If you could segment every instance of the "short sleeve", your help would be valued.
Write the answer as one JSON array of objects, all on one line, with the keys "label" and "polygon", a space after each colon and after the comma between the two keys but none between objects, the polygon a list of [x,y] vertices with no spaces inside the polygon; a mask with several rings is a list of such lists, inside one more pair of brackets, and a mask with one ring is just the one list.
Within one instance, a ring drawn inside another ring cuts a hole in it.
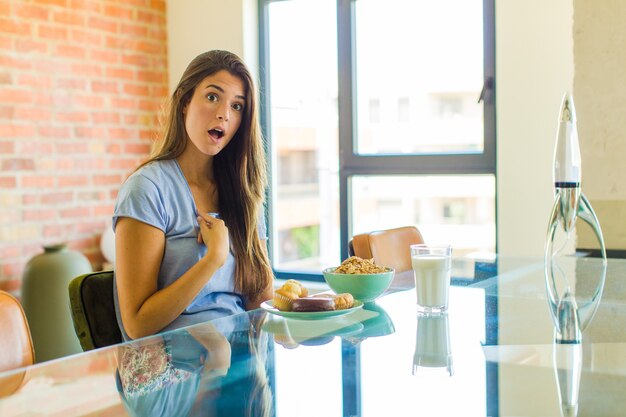
[{"label": "short sleeve", "polygon": [[142,175],[136,173],[127,179],[120,189],[115,205],[112,226],[115,231],[117,220],[121,217],[127,217],[135,219],[155,227],[165,232],[167,229],[167,214],[160,191],[154,182]]}]

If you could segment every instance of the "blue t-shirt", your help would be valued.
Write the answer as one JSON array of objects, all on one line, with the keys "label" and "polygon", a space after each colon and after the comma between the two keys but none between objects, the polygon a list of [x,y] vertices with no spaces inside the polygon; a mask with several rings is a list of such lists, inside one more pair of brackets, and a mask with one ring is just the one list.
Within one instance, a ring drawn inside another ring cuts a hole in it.
[{"label": "blue t-shirt", "polygon": [[[206,254],[207,248],[197,242],[199,227],[197,220],[198,213],[188,184],[177,161],[173,160],[154,161],[144,166],[132,174],[124,183],[119,191],[114,210],[113,221],[114,231],[119,217],[127,217],[135,219],[159,229],[165,233],[165,244],[163,258],[160,266],[157,285],[158,289],[167,287],[193,266]],[[219,268],[182,314],[161,331],[170,330],[244,311],[244,301],[242,295],[235,291],[234,284],[235,260],[231,250],[223,266]],[[130,339],[124,330],[119,310],[117,285],[114,290],[116,314],[125,341]],[[264,221],[260,218],[258,232],[261,239],[266,239],[266,229]]]}]

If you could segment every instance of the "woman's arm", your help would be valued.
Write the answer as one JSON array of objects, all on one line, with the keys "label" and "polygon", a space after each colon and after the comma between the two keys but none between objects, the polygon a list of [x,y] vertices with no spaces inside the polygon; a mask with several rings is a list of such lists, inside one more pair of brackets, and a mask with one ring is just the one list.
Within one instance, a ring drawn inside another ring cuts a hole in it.
[{"label": "woman's arm", "polygon": [[159,229],[131,218],[120,217],[116,225],[116,279],[121,316],[126,333],[133,339],[157,333],[177,318],[191,302],[217,270],[225,261],[228,251],[228,231],[222,220],[212,218],[199,221],[203,240],[207,245],[207,254],[197,263],[168,287],[157,291],[157,280],[165,246],[165,234]]}]

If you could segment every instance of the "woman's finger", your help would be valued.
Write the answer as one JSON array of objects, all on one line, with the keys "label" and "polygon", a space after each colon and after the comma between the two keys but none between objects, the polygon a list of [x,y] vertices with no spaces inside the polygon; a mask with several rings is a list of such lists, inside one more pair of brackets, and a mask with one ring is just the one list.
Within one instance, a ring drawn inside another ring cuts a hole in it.
[{"label": "woman's finger", "polygon": [[202,224],[206,225],[209,229],[211,229],[213,225],[213,222],[210,217],[208,218],[200,216],[198,216],[197,219],[199,225],[201,226]]}]

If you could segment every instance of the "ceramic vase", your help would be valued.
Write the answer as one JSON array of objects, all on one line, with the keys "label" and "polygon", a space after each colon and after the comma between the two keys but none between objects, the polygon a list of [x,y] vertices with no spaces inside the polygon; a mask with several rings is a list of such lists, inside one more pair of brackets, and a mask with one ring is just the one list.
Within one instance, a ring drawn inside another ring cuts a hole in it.
[{"label": "ceramic vase", "polygon": [[41,362],[75,353],[81,352],[82,350],[74,329],[69,299],[68,285],[73,278],[86,273],[92,272],[92,266],[86,257],[79,252],[67,248],[65,244],[44,246],[44,252],[35,256],[29,260],[25,267],[22,283],[22,303],[30,327],[35,353],[35,362]]}]

